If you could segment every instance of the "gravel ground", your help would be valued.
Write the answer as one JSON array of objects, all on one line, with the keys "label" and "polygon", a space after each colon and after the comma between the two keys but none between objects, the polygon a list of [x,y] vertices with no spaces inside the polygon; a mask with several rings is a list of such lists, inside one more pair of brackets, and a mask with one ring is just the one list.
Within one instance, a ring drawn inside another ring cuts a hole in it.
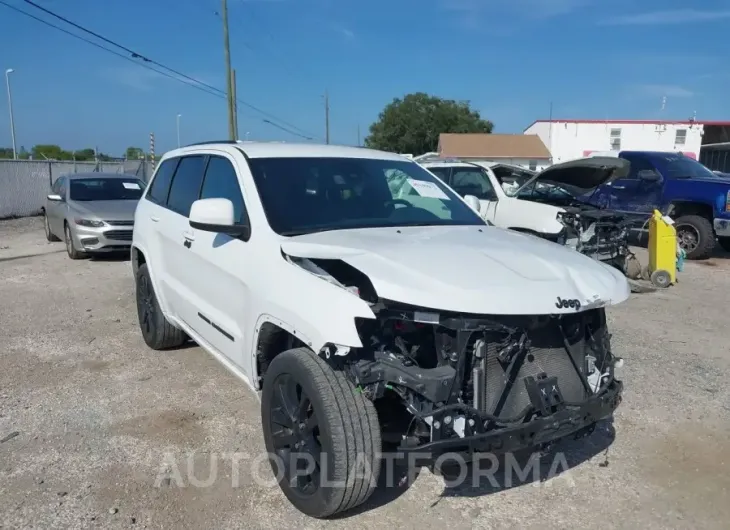
[{"label": "gravel ground", "polygon": [[[310,519],[293,509],[276,486],[272,488],[260,430],[258,401],[246,388],[197,346],[162,354],[146,348],[138,331],[129,261],[109,259],[71,262],[63,252],[62,243],[46,244],[38,218],[0,222],[0,513],[0,528],[311,528],[394,527],[419,529],[445,524],[452,528],[727,528],[730,515],[730,357],[726,294],[730,291],[730,260],[721,256],[703,263],[688,263],[678,285],[661,292],[633,295],[626,303],[609,311],[615,351],[625,358],[625,398],[612,424],[603,424],[587,439],[562,443],[541,461],[539,481],[494,485],[487,479],[452,488],[443,479],[424,470],[411,485],[379,490],[363,508],[329,523]],[[553,477],[550,468],[563,471]]]}]

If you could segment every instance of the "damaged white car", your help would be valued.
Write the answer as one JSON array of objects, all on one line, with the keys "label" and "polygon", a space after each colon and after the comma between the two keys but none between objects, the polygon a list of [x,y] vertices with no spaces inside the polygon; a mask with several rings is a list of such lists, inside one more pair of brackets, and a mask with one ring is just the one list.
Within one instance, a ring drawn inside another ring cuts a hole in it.
[{"label": "damaged white car", "polygon": [[508,452],[589,433],[600,419],[610,417],[621,401],[622,384],[615,371],[622,361],[612,353],[604,309],[629,298],[629,285],[619,271],[566,248],[533,237],[488,226],[457,193],[414,162],[394,154],[365,149],[330,146],[224,142],[195,145],[166,152],[136,210],[132,254],[140,329],[146,343],[153,349],[177,348],[190,337],[260,395],[263,436],[280,488],[295,507],[313,517],[326,517],[362,504],[371,494],[379,477],[383,447],[391,447],[427,466],[444,453]]},{"label": "damaged white car", "polygon": [[553,165],[539,172],[504,163],[445,160],[428,156],[417,159],[419,163],[452,187],[486,220],[500,227],[532,234],[569,247],[589,256],[614,266],[632,278],[640,274],[641,266],[629,247],[629,220],[622,214],[590,203],[592,196],[599,187],[625,175],[630,167],[628,161],[614,157],[587,157]]}]

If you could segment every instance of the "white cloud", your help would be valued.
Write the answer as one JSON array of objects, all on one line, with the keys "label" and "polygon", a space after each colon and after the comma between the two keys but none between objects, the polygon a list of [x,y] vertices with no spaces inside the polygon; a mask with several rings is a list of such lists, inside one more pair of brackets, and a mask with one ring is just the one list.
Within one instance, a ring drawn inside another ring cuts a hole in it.
[{"label": "white cloud", "polygon": [[593,3],[594,0],[442,0],[442,4],[445,9],[461,13],[465,15],[476,15],[495,10],[512,12],[532,18],[546,18],[570,13],[587,5]]},{"label": "white cloud", "polygon": [[649,12],[618,16],[606,19],[600,23],[604,25],[663,25],[682,24],[707,21],[730,18],[730,10],[714,10],[678,9],[676,10],[669,10]]},{"label": "white cloud", "polygon": [[635,87],[635,91],[644,96],[657,97],[688,98],[694,97],[696,95],[693,91],[681,86],[677,85],[647,84],[643,84]]}]

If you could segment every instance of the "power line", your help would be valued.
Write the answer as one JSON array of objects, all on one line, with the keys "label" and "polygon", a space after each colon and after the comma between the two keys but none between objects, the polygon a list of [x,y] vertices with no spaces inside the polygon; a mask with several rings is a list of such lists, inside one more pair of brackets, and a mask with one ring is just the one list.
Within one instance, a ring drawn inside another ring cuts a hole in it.
[{"label": "power line", "polygon": [[146,64],[137,61],[125,55],[105,47],[99,44],[35,16],[7,3],[3,0],[0,0],[0,4],[13,10],[23,15],[33,19],[45,25],[55,29],[75,38],[130,62],[154,72],[180,82],[214,96],[223,98],[221,94],[213,92],[197,83],[192,83],[166,72],[158,70]]},{"label": "power line", "polygon": [[[147,64],[139,62],[125,55],[105,47],[99,44],[33,15],[7,3],[3,0],[0,0],[0,5],[3,5],[18,13],[35,20],[45,25],[68,35],[139,66],[171,79],[192,87],[210,95],[223,99],[227,97],[219,91],[215,92],[208,89],[196,82],[190,82],[184,79],[164,71],[159,70]],[[262,119],[262,122],[269,124],[291,134],[311,141],[313,138],[290,130],[286,128],[273,123],[269,120]]]},{"label": "power line", "polygon": [[[22,0],[26,3],[42,11],[47,14],[72,26],[105,42],[123,50],[130,54],[132,59],[140,59],[145,62],[152,64],[201,86],[219,93],[227,98],[226,92],[211,85],[202,82],[194,78],[165,65],[101,35],[72,21],[65,17],[37,4],[31,0]],[[305,132],[298,127],[285,121],[278,117],[243,100],[237,100],[240,104],[260,114],[268,117],[272,120],[277,121],[292,128]],[[3,1],[2,3],[9,7],[13,7]]]}]

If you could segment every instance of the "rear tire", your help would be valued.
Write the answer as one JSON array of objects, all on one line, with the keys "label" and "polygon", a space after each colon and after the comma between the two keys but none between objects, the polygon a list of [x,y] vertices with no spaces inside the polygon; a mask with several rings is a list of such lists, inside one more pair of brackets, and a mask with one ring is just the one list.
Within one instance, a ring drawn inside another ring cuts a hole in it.
[{"label": "rear tire", "polygon": [[[299,511],[312,517],[323,518],[354,508],[367,500],[376,486],[380,472],[381,433],[374,404],[357,391],[345,374],[332,368],[321,358],[307,348],[298,348],[283,352],[274,358],[265,374],[261,405],[263,433],[267,452],[277,481],[284,494]],[[300,477],[292,463],[302,463],[310,475]]]},{"label": "rear tire", "polygon": [[185,333],[168,322],[161,310],[153,287],[146,263],[138,268],[136,276],[136,300],[139,323],[143,338],[148,347],[154,350],[163,350],[181,346],[188,339]]},{"label": "rear tire", "polygon": [[692,238],[697,238],[696,245],[691,251],[684,247],[687,252],[687,259],[694,260],[706,259],[710,256],[715,246],[715,236],[712,224],[707,218],[697,215],[682,216],[675,220],[675,224],[678,240],[681,244],[682,239],[681,234],[684,226]]},{"label": "rear tire", "polygon": [[85,259],[88,255],[86,253],[76,250],[71,231],[69,224],[64,224],[64,234],[65,242],[67,253],[70,259],[75,260]]}]

